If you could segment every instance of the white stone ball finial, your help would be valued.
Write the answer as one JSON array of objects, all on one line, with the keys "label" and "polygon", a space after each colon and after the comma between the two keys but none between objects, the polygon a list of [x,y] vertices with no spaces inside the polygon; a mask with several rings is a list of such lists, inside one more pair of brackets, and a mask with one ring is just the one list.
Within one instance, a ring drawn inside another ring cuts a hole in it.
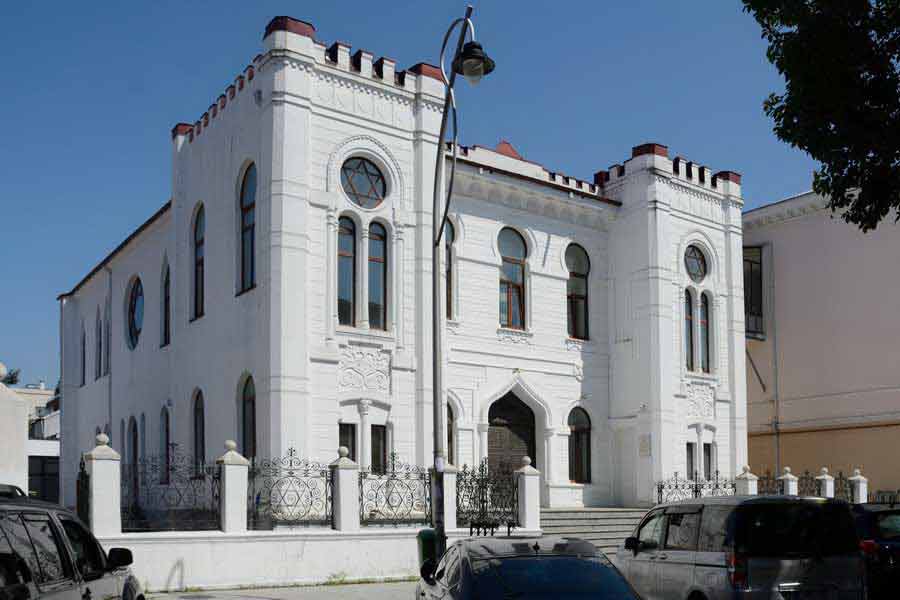
[{"label": "white stone ball finial", "polygon": [[829,471],[827,467],[822,467],[821,469],[821,473],[823,476],[829,474]]},{"label": "white stone ball finial", "polygon": [[338,454],[341,459],[346,458],[349,456],[349,449],[345,446],[340,446],[338,449]]},{"label": "white stone ball finial", "polygon": [[784,468],[784,474],[786,475],[791,474],[792,471],[791,468],[792,467],[786,466]]},{"label": "white stone ball finial", "polygon": [[109,437],[105,433],[101,433],[95,436],[97,446],[108,446],[109,442]]},{"label": "white stone ball finial", "polygon": [[854,469],[853,474],[854,477],[858,477],[861,476],[861,471],[859,468],[855,468],[857,469]]},{"label": "white stone ball finial", "polygon": [[749,473],[750,473],[750,469],[749,465],[744,465],[742,468],[742,473],[746,474]]},{"label": "white stone ball finial", "polygon": [[525,456],[522,459],[522,463],[523,467],[529,467],[532,463],[531,457]]},{"label": "white stone ball finial", "polygon": [[8,369],[4,363],[0,362],[0,379],[2,379],[6,377],[8,373]]},{"label": "white stone ball finial", "polygon": [[236,441],[228,439],[227,441],[226,439],[224,446],[226,450],[226,451],[230,452],[232,451],[236,451],[237,447]]}]

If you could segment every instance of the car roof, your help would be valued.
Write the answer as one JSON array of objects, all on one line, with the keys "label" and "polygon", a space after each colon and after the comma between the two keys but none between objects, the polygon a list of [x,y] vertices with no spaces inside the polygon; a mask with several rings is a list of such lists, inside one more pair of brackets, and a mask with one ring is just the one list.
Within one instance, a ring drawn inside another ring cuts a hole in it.
[{"label": "car roof", "polygon": [[58,504],[28,497],[8,497],[0,496],[0,510],[33,510],[37,509],[42,510],[50,510],[72,514],[72,511]]},{"label": "car roof", "polygon": [[853,507],[855,511],[868,513],[883,512],[895,512],[900,511],[900,503],[867,503],[865,504],[858,504]]},{"label": "car roof", "polygon": [[656,505],[653,509],[684,506],[710,505],[729,506],[804,503],[848,504],[844,501],[837,499],[830,499],[818,497],[810,497],[779,495],[751,496],[735,496],[710,496],[698,498],[693,498]]},{"label": "car roof", "polygon": [[599,552],[593,544],[579,538],[554,536],[537,537],[512,537],[468,538],[460,541],[459,546],[468,556],[470,560],[503,557],[532,556],[600,556]]}]

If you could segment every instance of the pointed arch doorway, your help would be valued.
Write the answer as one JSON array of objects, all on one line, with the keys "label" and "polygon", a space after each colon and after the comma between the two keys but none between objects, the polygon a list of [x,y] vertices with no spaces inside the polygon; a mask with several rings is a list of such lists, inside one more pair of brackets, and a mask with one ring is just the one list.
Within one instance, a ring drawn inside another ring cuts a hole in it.
[{"label": "pointed arch doorway", "polygon": [[537,466],[535,439],[535,416],[533,410],[512,393],[508,393],[490,405],[488,419],[489,424],[488,435],[488,463],[491,470],[497,469],[502,463],[506,463],[514,469],[518,469],[521,465],[523,456],[531,457],[532,466]]}]

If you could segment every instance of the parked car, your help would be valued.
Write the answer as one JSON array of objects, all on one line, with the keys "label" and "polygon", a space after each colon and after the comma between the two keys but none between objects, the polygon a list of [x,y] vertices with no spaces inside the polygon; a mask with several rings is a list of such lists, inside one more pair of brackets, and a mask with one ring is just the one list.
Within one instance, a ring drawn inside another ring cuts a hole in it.
[{"label": "parked car", "polygon": [[865,598],[864,562],[849,505],[843,501],[782,496],[701,498],[660,505],[649,512],[617,551],[615,562],[635,589],[648,600],[703,600],[768,598],[841,600]]},{"label": "parked car", "polygon": [[897,597],[900,586],[900,505],[892,504],[860,504],[853,507],[858,533],[861,540],[860,545],[866,560],[867,582],[870,600],[877,600]]},{"label": "parked car", "polygon": [[144,600],[143,590],[128,567],[132,562],[131,552],[123,548],[112,548],[107,554],[92,534],[72,512],[57,505],[13,494],[0,496],[0,600]]},{"label": "parked car", "polygon": [[488,537],[459,540],[451,545],[439,561],[426,560],[421,569],[421,576],[416,589],[416,600],[468,599],[472,598],[489,599],[514,598],[518,600],[583,598],[627,600],[640,598],[609,560],[589,542],[574,538],[549,537],[535,538]]}]

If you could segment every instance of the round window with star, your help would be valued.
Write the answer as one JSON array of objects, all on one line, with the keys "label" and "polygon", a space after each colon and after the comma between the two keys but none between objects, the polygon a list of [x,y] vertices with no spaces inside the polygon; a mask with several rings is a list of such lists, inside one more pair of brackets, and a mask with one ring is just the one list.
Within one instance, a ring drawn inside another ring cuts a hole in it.
[{"label": "round window with star", "polygon": [[359,157],[354,157],[345,161],[341,169],[341,180],[342,188],[352,202],[365,209],[373,209],[382,204],[387,192],[387,186],[385,178],[382,172],[375,163],[365,158]]},{"label": "round window with star", "polygon": [[696,245],[692,245],[687,248],[684,259],[686,269],[691,279],[695,282],[699,283],[707,276],[707,262],[704,254]]}]

